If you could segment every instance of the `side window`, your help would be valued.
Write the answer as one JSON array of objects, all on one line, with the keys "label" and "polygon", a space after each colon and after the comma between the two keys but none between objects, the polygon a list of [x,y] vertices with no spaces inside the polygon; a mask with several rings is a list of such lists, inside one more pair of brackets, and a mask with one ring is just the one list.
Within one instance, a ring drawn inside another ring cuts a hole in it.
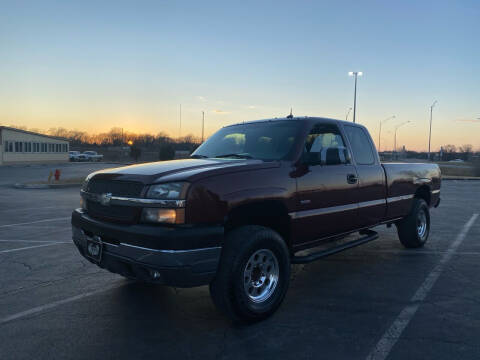
[{"label": "side window", "polygon": [[333,165],[346,164],[350,163],[350,157],[338,127],[334,125],[324,124],[316,124],[313,128],[305,140],[304,153],[304,161],[309,164],[314,165]]},{"label": "side window", "polygon": [[345,130],[348,138],[350,142],[355,160],[357,164],[362,165],[370,165],[375,163],[375,157],[373,152],[371,143],[368,137],[363,128],[355,126],[345,125]]}]

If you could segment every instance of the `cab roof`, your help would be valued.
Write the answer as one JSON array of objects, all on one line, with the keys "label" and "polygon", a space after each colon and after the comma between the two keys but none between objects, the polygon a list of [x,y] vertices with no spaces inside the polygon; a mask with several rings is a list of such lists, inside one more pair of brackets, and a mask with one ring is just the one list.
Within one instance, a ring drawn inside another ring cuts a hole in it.
[{"label": "cab roof", "polygon": [[240,123],[233,124],[225,126],[226,127],[248,124],[252,124],[269,122],[286,121],[310,123],[320,122],[330,124],[337,124],[352,125],[364,127],[357,123],[341,120],[329,118],[321,117],[297,116],[292,117],[287,117],[275,118],[247,121]]}]

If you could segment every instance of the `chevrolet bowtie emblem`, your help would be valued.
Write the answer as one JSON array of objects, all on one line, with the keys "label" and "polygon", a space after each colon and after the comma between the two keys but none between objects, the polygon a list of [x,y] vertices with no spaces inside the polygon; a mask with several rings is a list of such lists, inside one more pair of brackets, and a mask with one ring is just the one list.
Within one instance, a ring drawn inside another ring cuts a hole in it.
[{"label": "chevrolet bowtie emblem", "polygon": [[101,195],[100,196],[100,203],[105,206],[109,206],[112,197],[112,193],[106,193]]}]

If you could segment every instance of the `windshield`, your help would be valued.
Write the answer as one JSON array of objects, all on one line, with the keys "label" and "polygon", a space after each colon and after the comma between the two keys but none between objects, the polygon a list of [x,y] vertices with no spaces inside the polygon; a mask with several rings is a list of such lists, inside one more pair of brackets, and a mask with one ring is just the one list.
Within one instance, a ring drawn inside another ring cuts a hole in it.
[{"label": "windshield", "polygon": [[265,122],[242,124],[226,127],[221,129],[213,135],[192,154],[192,157],[221,158],[249,158],[265,160],[282,160],[291,150],[300,128],[296,122],[290,121],[273,121],[271,122]]}]

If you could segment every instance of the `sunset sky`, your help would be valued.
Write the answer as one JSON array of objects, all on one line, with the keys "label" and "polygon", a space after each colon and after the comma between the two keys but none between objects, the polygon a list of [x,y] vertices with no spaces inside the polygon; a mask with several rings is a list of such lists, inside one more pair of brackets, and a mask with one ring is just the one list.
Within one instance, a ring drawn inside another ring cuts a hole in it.
[{"label": "sunset sky", "polygon": [[364,71],[358,82],[358,122],[367,126],[377,142],[379,121],[392,115],[397,117],[385,124],[382,133],[382,149],[392,149],[394,125],[410,120],[398,133],[397,143],[411,149],[424,150],[428,145],[429,106],[436,100],[431,147],[436,149],[445,144],[471,144],[480,149],[480,1],[416,1],[243,1],[239,2],[179,1],[2,1],[0,16],[0,124],[41,128],[62,127],[98,133],[117,126],[129,131],[155,133],[162,131],[174,137],[179,136],[179,104],[182,104],[182,134],[200,135],[202,109],[206,115],[206,133],[210,134],[222,126],[236,122],[287,115],[292,107],[294,115],[322,116],[344,119],[349,107],[353,106],[353,80],[347,71]]}]

